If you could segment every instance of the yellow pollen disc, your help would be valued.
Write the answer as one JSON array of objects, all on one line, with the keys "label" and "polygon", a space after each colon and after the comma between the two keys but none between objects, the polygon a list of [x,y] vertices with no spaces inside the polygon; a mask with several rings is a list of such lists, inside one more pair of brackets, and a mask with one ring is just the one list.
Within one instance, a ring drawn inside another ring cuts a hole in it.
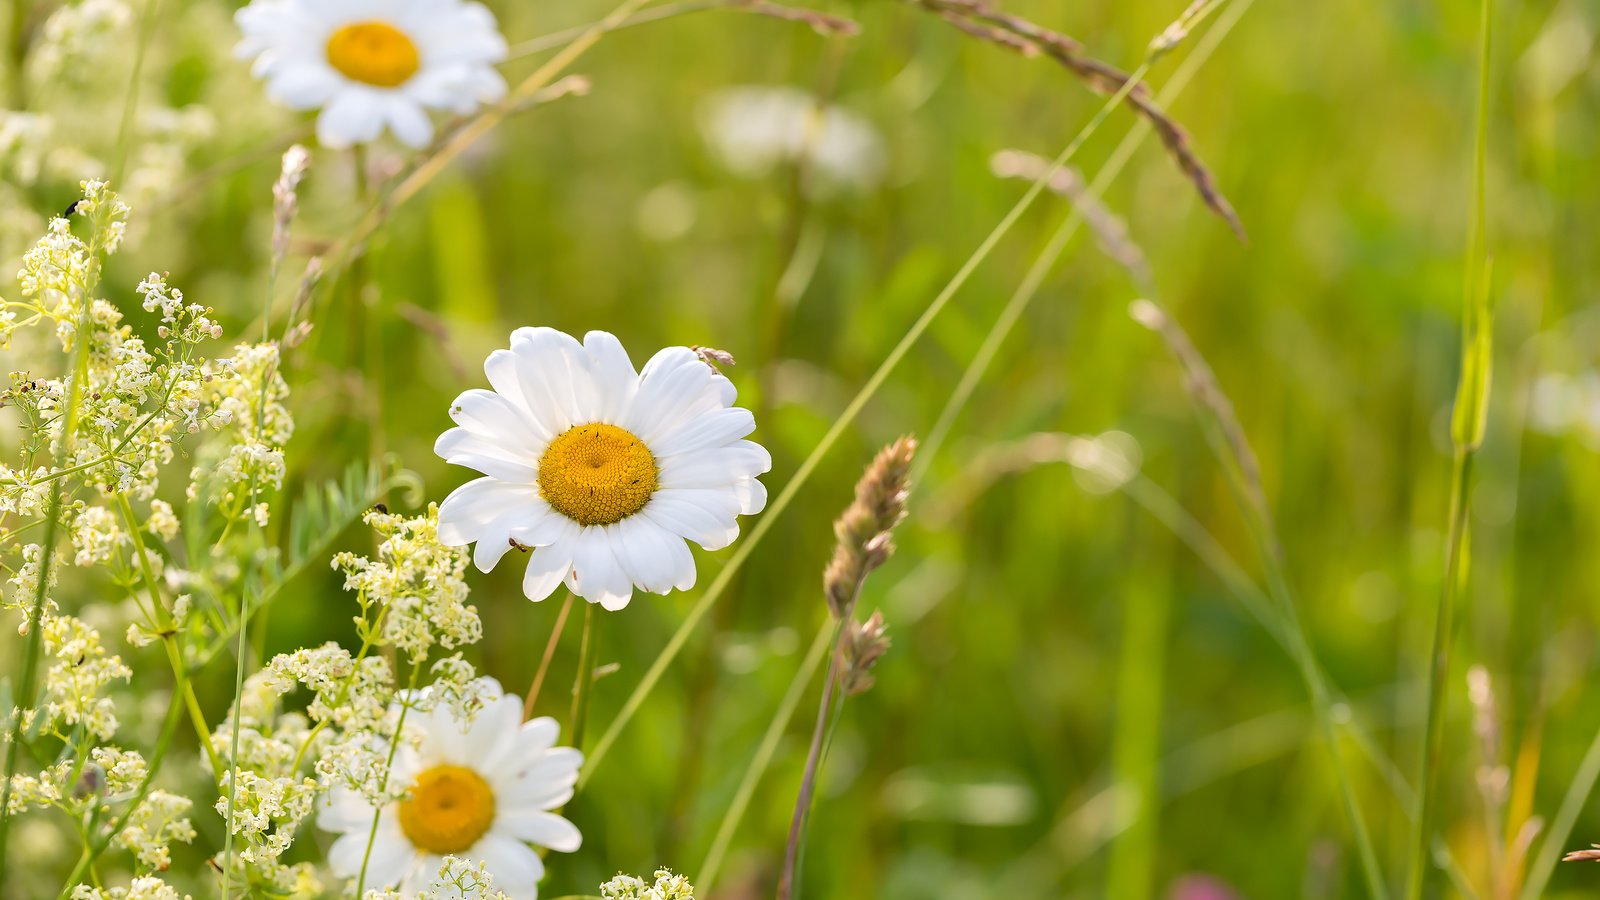
[{"label": "yellow pollen disc", "polygon": [[389,24],[379,21],[368,21],[348,24],[338,29],[329,39],[326,46],[327,61],[331,66],[352,80],[380,87],[396,87],[408,81],[420,69],[420,58],[416,46],[407,35]]},{"label": "yellow pollen disc", "polygon": [[399,805],[399,818],[402,831],[416,848],[429,853],[443,855],[468,851],[489,829],[495,816],[494,796],[488,784],[473,770],[453,765],[439,765],[421,772],[411,789],[411,796]]},{"label": "yellow pollen disc", "polygon": [[595,423],[574,427],[553,439],[538,463],[538,483],[542,497],[558,512],[583,525],[605,525],[614,523],[641,511],[658,487],[658,469],[654,456],[642,441],[624,429],[612,425]]}]

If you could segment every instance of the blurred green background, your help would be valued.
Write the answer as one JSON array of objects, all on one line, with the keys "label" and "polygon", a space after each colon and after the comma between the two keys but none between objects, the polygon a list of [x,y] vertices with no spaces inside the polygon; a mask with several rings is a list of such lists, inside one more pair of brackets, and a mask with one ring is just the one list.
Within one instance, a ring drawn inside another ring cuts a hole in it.
[{"label": "blurred green background", "polygon": [[[1124,432],[1137,442],[1144,469],[1259,578],[1247,533],[1168,352],[1126,313],[1139,289],[1082,235],[1044,286],[915,492],[896,558],[869,582],[862,610],[883,609],[895,641],[874,690],[848,703],[820,790],[806,862],[808,895],[829,898],[1364,897],[1329,765],[1293,663],[1186,547],[1138,506],[1055,463],[990,476],[974,461],[1034,432]],[[613,331],[640,362],[668,343],[726,347],[780,488],[919,313],[1027,187],[989,172],[996,150],[1056,154],[1102,104],[1059,66],[978,42],[906,3],[862,0],[816,7],[860,22],[859,37],[825,38],[800,25],[732,10],[703,11],[607,35],[569,71],[591,78],[590,92],[516,114],[390,219],[369,247],[373,289],[357,302],[343,283],[323,284],[310,317],[317,329],[287,360],[298,431],[290,447],[290,499],[377,450],[422,474],[434,502],[471,476],[432,455],[452,397],[484,382],[479,362],[521,324]],[[1477,4],[1394,2],[1375,4],[1254,3],[1172,107],[1250,233],[1247,245],[1206,211],[1160,146],[1148,140],[1105,197],[1150,259],[1155,293],[1209,359],[1255,446],[1313,647],[1359,719],[1412,781],[1420,749],[1424,667],[1441,580],[1470,177]],[[1594,701],[1600,426],[1596,245],[1600,238],[1600,80],[1592,61],[1600,8],[1588,0],[1495,3],[1488,201],[1496,315],[1496,371],[1489,429],[1472,492],[1472,574],[1450,686],[1441,828],[1485,899],[1487,846],[1505,836],[1485,823],[1465,670],[1485,665],[1496,689],[1503,762],[1522,758],[1533,813],[1550,822],[1600,724]],[[588,891],[606,876],[663,864],[694,875],[743,770],[825,611],[819,584],[836,517],[870,454],[901,433],[926,433],[1026,268],[1069,207],[1042,196],[912,351],[779,521],[569,812],[586,836],[582,852],[553,860],[544,896]],[[135,210],[139,239],[108,270],[111,295],[136,311],[132,286],[152,268],[223,313],[231,335],[250,336],[262,303],[275,157],[307,124],[267,104],[229,50],[236,37],[223,2],[159,2],[141,103],[209,108],[215,121]],[[829,186],[784,161],[753,174],[716,149],[717,98],[747,85],[794,87],[845,110],[877,136],[882,169],[856,158],[857,183]],[[815,707],[813,686],[751,808],[712,896],[767,897],[777,870]],[[473,658],[514,692],[526,689],[560,605],[523,600],[517,559],[471,580],[487,637]],[[680,622],[693,596],[642,596],[601,624],[596,736]],[[1074,4],[1016,0],[1005,7],[1075,36],[1096,56],[1131,69],[1183,0]],[[126,84],[137,20],[84,67],[28,100],[60,117],[59,142],[102,149]],[[285,310],[303,262],[357,219],[352,155],[317,150],[278,303]],[[315,566],[269,613],[267,653],[347,635],[354,606],[332,572]],[[27,235],[74,196],[69,158],[24,181],[11,155],[6,233]],[[1410,825],[1392,791],[1347,745],[1384,865],[1399,885]],[[599,18],[609,4],[489,1],[512,44]],[[578,633],[567,631],[539,712],[565,717]],[[1135,120],[1119,109],[1074,162],[1091,175]],[[1557,870],[1548,896],[1592,896],[1600,875],[1572,863]],[[1600,809],[1586,804],[1571,835],[1544,855],[1600,841]],[[227,706],[233,666],[221,661],[204,674],[207,708]],[[1150,74],[1157,89],[1195,44],[1192,39]],[[380,174],[403,158],[387,144],[367,158]],[[729,555],[699,553],[702,589]],[[508,62],[513,84],[550,54]],[[221,831],[213,816],[197,809],[202,845]],[[795,303],[775,302],[786,268]],[[358,526],[339,545],[371,548]]]}]

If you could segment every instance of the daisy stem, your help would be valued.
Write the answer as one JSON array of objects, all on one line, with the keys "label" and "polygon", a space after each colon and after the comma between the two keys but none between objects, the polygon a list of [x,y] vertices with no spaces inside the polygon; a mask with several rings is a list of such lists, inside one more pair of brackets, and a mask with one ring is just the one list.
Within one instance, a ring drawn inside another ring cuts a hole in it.
[{"label": "daisy stem", "polygon": [[757,785],[769,767],[782,737],[832,641],[835,629],[826,623],[818,633],[790,684],[739,784],[732,801],[720,824],[698,875],[693,882],[702,893],[708,894],[734,835],[752,799]]},{"label": "daisy stem", "polygon": [[1043,191],[1046,185],[1076,153],[1138,81],[1130,78],[1077,134],[980,243],[909,328],[830,427],[776,497],[668,641],[603,734],[578,782],[584,785],[682,649],[691,634],[814,473],[821,462],[935,320]]},{"label": "daisy stem", "polygon": [[573,702],[571,714],[572,746],[581,751],[585,735],[594,677],[593,644],[596,627],[595,604],[586,602],[583,629],[580,644],[580,653],[573,691]]},{"label": "daisy stem", "polygon": [[573,595],[569,593],[563,602],[531,686],[525,698],[523,710],[524,721],[532,718],[534,709],[560,637],[563,631],[573,603]]}]

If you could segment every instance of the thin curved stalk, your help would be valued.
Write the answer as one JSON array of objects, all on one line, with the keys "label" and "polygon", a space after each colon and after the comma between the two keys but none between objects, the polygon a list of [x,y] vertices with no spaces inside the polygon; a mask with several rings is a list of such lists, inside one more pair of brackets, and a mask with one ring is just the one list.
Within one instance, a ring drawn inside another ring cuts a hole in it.
[{"label": "thin curved stalk", "polygon": [[769,767],[784,733],[832,642],[833,624],[824,623],[795,674],[747,768],[724,815],[694,883],[701,892],[709,894],[711,885],[717,875],[733,838],[752,799],[757,785]]},{"label": "thin curved stalk", "polygon": [[750,556],[810,478],[824,458],[959,290],[1043,191],[1050,178],[1067,163],[1136,81],[1129,80],[1119,94],[1108,99],[1093,119],[1074,138],[991,231],[907,331],[842,412],[794,474],[676,630],[602,736],[580,778],[580,786],[587,781],[702,620]]}]

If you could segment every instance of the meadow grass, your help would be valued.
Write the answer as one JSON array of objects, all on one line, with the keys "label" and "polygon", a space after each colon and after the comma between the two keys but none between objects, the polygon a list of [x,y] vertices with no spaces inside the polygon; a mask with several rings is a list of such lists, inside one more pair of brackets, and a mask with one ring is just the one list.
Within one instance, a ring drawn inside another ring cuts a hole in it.
[{"label": "meadow grass", "polygon": [[[584,2],[550,9],[489,2],[510,42],[505,99],[452,119],[417,153],[387,141],[351,153],[315,148],[296,211],[274,210],[270,188],[287,145],[312,140],[303,117],[270,108],[220,33],[232,8],[205,0],[148,0],[75,70],[32,82],[54,3],[18,1],[9,16],[7,81],[13,108],[56,116],[52,163],[28,178],[24,143],[0,144],[0,254],[9,259],[72,197],[79,176],[152,183],[132,246],[109,260],[100,286],[143,336],[157,327],[129,288],[154,267],[217,312],[231,339],[279,335],[297,426],[281,489],[259,485],[184,527],[238,553],[237,588],[203,603],[204,634],[166,633],[148,649],[123,645],[113,588],[168,626],[183,589],[160,569],[203,559],[208,543],[158,550],[126,494],[109,494],[134,564],[121,580],[62,561],[57,602],[96,621],[139,676],[116,694],[128,741],[146,750],[153,773],[134,788],[192,793],[195,841],[174,846],[170,880],[198,896],[266,896],[237,870],[235,780],[216,777],[254,738],[229,709],[272,655],[336,640],[419,686],[425,667],[375,640],[368,600],[343,592],[330,556],[378,551],[360,516],[375,504],[414,516],[469,477],[432,453],[453,396],[484,383],[477,362],[523,324],[614,331],[635,354],[669,344],[718,346],[772,456],[771,500],[728,550],[695,553],[700,586],[663,598],[639,593],[622,613],[521,597],[521,553],[467,580],[485,628],[465,657],[587,753],[567,815],[584,833],[580,852],[547,855],[542,896],[589,897],[606,877],[668,866],[692,876],[702,897],[799,896],[857,898],[1582,897],[1593,878],[1561,855],[1600,837],[1590,800],[1600,769],[1592,603],[1600,376],[1594,355],[1595,35],[1600,19],[1579,4],[1293,9],[1244,0],[1075,6],[966,0],[788,5],[750,0]],[[822,580],[836,519],[867,460],[901,434],[921,435],[896,553],[831,614]],[[41,811],[0,819],[0,896],[70,896],[73,883],[124,884],[133,864],[97,827],[125,828],[131,811],[102,822],[44,824]],[[747,168],[718,145],[716,105],[737,84],[796,86],[807,112],[800,158]],[[867,691],[842,702],[849,623],[879,611],[893,639]],[[63,443],[37,531],[8,530],[8,578],[24,539],[69,552],[70,456]],[[205,107],[220,125],[159,178],[152,109]],[[43,580],[28,632],[1,640],[8,699],[39,695]],[[848,114],[870,127],[883,156],[840,170],[823,140]],[[6,773],[36,772],[53,761],[20,719],[7,721]],[[85,357],[18,340],[11,369],[84,371]],[[287,860],[323,860],[330,840],[306,822]],[[81,778],[89,745],[69,732],[60,758]],[[989,165],[1000,150],[1031,160],[1018,179]],[[66,149],[99,159],[103,169],[74,175]],[[67,434],[85,400],[67,397]]]}]

